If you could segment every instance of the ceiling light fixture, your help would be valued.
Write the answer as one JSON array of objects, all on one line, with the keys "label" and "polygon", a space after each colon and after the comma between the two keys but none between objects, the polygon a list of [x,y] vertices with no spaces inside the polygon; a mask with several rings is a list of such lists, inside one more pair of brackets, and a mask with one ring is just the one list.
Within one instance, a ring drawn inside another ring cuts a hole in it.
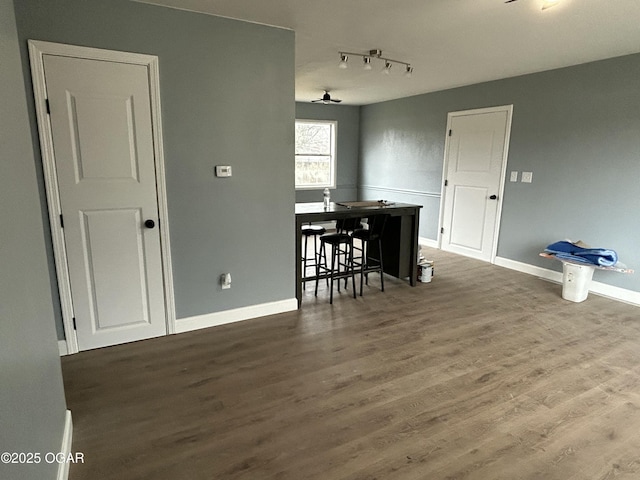
[{"label": "ceiling light fixture", "polygon": [[382,51],[378,49],[373,49],[367,53],[339,52],[340,58],[339,68],[344,69],[348,67],[347,62],[349,56],[357,56],[362,57],[365,70],[372,70],[372,59],[377,59],[384,62],[384,68],[382,69],[382,73],[389,74],[393,65],[394,64],[405,65],[405,76],[410,77],[413,72],[413,68],[410,63],[402,61],[382,57]]},{"label": "ceiling light fixture", "polygon": [[[560,0],[543,0],[543,3],[541,9],[544,10],[550,8],[559,4]],[[512,3],[518,1],[516,0],[507,0],[503,3]]]}]

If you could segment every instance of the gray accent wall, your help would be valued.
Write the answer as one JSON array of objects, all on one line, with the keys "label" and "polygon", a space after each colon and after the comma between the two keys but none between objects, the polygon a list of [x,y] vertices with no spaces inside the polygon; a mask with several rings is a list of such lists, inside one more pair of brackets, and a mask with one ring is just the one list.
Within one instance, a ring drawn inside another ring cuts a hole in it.
[{"label": "gray accent wall", "polygon": [[[0,338],[0,452],[59,452],[62,444],[66,407],[56,335],[42,221],[37,178],[31,139],[19,47],[12,0],[0,0],[0,154],[0,190],[2,197],[0,204]],[[52,479],[56,477],[57,464],[42,463],[26,465],[0,463],[0,479],[31,480]]]},{"label": "gray accent wall", "polygon": [[422,205],[420,217],[420,237],[434,240],[437,236],[438,220],[441,191],[442,169],[444,146],[444,133],[447,121],[446,114],[442,117],[443,106],[430,106],[427,112],[422,104],[426,97],[412,97],[363,107],[361,111],[361,157],[359,167],[360,175],[359,196],[364,200],[384,200]]},{"label": "gray accent wall", "polygon": [[[549,269],[561,270],[561,263],[541,258],[537,255],[548,244],[562,239],[581,240],[595,247],[613,248],[630,268],[640,269],[640,251],[638,247],[640,198],[640,53],[576,66],[422,95],[361,107],[361,151],[360,176],[362,192],[383,191],[394,193],[397,200],[425,197],[421,221],[421,235],[436,240],[447,118],[447,112],[513,104],[513,119],[507,171],[533,171],[532,184],[506,182],[497,253],[499,257]],[[594,280],[634,291],[640,291],[640,274],[623,274],[596,271]]]},{"label": "gray accent wall", "polygon": [[[354,106],[332,105],[305,103],[298,102],[295,106],[296,119],[331,120],[338,122],[336,151],[337,163],[336,188],[331,190],[331,201],[348,201],[357,199],[358,193],[358,172],[360,129],[360,107]],[[314,189],[310,190],[296,190],[296,202],[319,202],[323,200],[323,189]]]},{"label": "gray accent wall", "polygon": [[[124,0],[19,0],[15,4],[25,74],[29,77],[27,40],[31,39],[155,55],[159,57],[160,82],[167,191],[177,319],[295,298],[294,257],[294,206],[295,200],[293,152],[295,108],[294,87],[294,31]],[[215,165],[232,165],[232,178],[215,178]],[[233,287],[227,291],[220,288],[219,276],[226,272],[232,273]],[[32,95],[29,94],[32,136],[39,155]],[[50,272],[54,270],[50,247],[48,253]],[[59,301],[54,300],[60,326]],[[55,275],[49,274],[55,292]]]}]

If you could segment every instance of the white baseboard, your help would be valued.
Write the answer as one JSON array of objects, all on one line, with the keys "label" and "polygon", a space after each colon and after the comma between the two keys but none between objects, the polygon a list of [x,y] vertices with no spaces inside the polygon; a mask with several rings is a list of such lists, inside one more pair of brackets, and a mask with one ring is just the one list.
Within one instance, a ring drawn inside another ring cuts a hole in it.
[{"label": "white baseboard", "polygon": [[297,310],[298,306],[295,298],[285,300],[261,304],[218,312],[179,319],[176,322],[176,333],[180,333],[251,319],[269,315],[287,312]]},{"label": "white baseboard", "polygon": [[[548,280],[558,283],[562,283],[563,273],[504,258],[500,257],[496,257],[495,262],[496,265],[536,276]],[[603,296],[637,306],[640,306],[640,292],[638,292],[613,286],[592,280],[589,291],[597,295]]]},{"label": "white baseboard", "polygon": [[[295,298],[280,301],[261,304],[218,312],[180,319],[176,319],[175,333],[180,333],[251,319],[269,315],[297,310],[297,301]],[[58,340],[58,347],[60,356],[68,355],[67,344],[65,340]]]},{"label": "white baseboard", "polygon": [[[66,410],[63,436],[59,453],[64,454],[64,458],[68,458],[71,453],[73,432],[72,414],[70,410]],[[65,462],[58,463],[58,471],[56,480],[68,480],[70,462]]]},{"label": "white baseboard", "polygon": [[501,257],[495,257],[495,265],[503,267],[536,276],[557,283],[562,283],[563,274],[559,272],[528,264],[505,258]]},{"label": "white baseboard", "polygon": [[640,292],[638,292],[613,286],[596,281],[592,281],[591,287],[590,291],[598,295],[621,301],[636,306],[640,306]]},{"label": "white baseboard", "polygon": [[418,241],[419,245],[434,248],[439,248],[437,240],[430,239],[425,237],[419,237]]}]

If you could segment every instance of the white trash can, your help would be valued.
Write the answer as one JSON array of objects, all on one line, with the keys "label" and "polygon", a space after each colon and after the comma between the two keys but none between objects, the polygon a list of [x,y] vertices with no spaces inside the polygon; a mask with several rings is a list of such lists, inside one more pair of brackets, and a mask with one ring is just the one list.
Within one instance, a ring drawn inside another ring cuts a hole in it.
[{"label": "white trash can", "polygon": [[586,300],[595,268],[594,266],[586,265],[578,265],[576,264],[563,262],[563,283],[562,298],[574,302],[581,302]]}]

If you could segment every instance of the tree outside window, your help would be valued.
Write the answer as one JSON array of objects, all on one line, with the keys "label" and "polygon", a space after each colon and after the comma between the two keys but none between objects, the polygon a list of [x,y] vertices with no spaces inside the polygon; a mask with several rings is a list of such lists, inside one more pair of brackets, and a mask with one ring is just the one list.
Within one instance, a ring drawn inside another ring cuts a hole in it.
[{"label": "tree outside window", "polygon": [[312,189],[330,187],[335,188],[336,157],[335,153],[337,122],[333,121],[309,120],[296,120],[295,129],[295,180],[297,189]]}]

